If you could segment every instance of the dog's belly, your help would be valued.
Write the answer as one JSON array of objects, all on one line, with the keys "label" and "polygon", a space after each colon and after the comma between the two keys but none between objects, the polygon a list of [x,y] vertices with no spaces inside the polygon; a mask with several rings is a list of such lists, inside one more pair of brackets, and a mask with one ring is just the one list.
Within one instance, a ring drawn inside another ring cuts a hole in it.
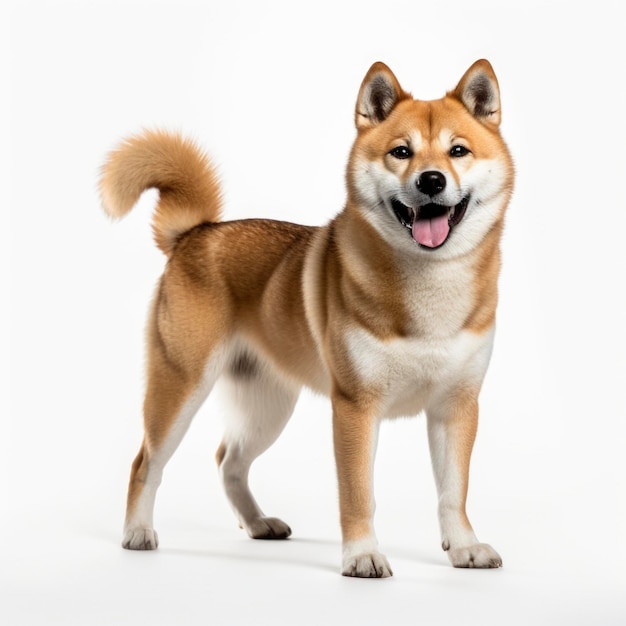
[{"label": "dog's belly", "polygon": [[364,330],[352,330],[347,337],[347,346],[356,372],[362,384],[378,393],[382,401],[381,416],[394,417],[415,415],[428,407],[430,403],[442,400],[460,385],[480,385],[487,369],[493,342],[493,329],[483,334],[462,331],[451,337],[443,339],[401,338],[381,340]]}]

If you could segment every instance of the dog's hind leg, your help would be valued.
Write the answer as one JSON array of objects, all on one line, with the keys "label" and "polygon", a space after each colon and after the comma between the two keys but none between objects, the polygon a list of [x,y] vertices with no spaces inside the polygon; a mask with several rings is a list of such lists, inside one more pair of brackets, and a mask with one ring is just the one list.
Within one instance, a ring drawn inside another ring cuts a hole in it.
[{"label": "dog's hind leg", "polygon": [[144,409],[144,438],[142,446],[132,466],[128,495],[123,544],[124,548],[138,550],[150,550],[158,547],[158,538],[153,525],[153,512],[156,494],[166,464],[180,443],[195,414],[210,391],[220,372],[220,355],[216,352],[208,361],[205,371],[194,376],[180,370],[169,360],[162,346],[157,345],[153,350],[149,360],[148,381]]},{"label": "dog's hind leg", "polygon": [[280,519],[265,516],[249,489],[248,476],[251,463],[274,442],[282,431],[293,411],[300,390],[299,386],[285,380],[265,365],[261,365],[249,355],[241,355],[231,366],[231,375],[225,380],[232,403],[231,412],[228,416],[224,436],[216,455],[220,473],[227,496],[240,524],[253,539],[285,539],[292,533],[290,527]]}]

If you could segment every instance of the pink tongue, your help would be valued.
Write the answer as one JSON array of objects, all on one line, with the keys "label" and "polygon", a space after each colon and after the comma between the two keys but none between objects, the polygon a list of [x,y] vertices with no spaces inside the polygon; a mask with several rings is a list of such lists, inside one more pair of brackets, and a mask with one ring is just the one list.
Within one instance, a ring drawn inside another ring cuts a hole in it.
[{"label": "pink tongue", "polygon": [[442,244],[446,239],[450,230],[447,213],[441,216],[433,218],[419,219],[414,222],[412,229],[412,236],[417,242],[425,246],[433,248]]}]

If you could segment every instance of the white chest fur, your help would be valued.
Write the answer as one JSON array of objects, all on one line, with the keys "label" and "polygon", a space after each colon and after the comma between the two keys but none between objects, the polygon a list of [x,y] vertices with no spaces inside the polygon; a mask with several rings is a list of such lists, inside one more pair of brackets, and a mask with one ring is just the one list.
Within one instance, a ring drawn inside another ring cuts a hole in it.
[{"label": "white chest fur", "polygon": [[480,334],[462,329],[473,305],[472,280],[466,264],[452,262],[416,269],[406,275],[404,283],[407,288],[406,306],[412,326],[410,336],[381,339],[362,328],[352,328],[346,338],[347,349],[360,378],[367,386],[378,388],[383,398],[382,414],[387,417],[414,415],[427,408],[430,402],[438,402],[460,385],[480,386],[487,368],[493,344],[494,328]]},{"label": "white chest fur", "polygon": [[480,335],[467,331],[461,331],[454,336],[446,339],[397,338],[389,340],[381,340],[362,329],[356,329],[349,332],[346,339],[349,352],[361,381],[367,385],[378,390],[383,398],[382,416],[393,417],[414,415],[427,408],[431,402],[439,402],[461,385],[480,385],[486,371],[491,353],[494,333],[493,329]]}]

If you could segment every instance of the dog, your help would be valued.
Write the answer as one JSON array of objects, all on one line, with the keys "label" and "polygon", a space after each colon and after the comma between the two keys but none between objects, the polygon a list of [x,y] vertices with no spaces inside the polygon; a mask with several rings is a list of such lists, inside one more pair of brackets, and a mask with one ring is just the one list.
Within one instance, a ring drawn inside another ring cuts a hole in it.
[{"label": "dog", "polygon": [[477,427],[479,393],[492,351],[504,215],[513,190],[514,170],[511,155],[500,133],[501,109],[498,81],[489,61],[479,59],[466,71],[454,90],[435,101],[414,100],[384,63],[374,63],[362,81],[355,108],[356,137],[347,163],[345,208],[325,226],[316,227],[263,219],[220,221],[222,206],[218,179],[213,164],[194,142],[175,133],[151,130],[129,137],[110,153],[101,170],[100,185],[103,209],[115,219],[128,213],[146,188],[160,190],[153,220],[155,242],[168,259],[153,300],[147,331],[147,378],[144,411],[144,439],[131,471],[122,547],[141,551],[157,548],[158,538],[153,526],[154,499],[165,466],[218,377],[232,390],[232,409],[216,457],[223,486],[241,527],[255,539],[285,539],[292,531],[283,520],[265,515],[249,490],[248,475],[251,462],[274,442],[290,417],[302,386],[331,397],[342,540],[342,575],[360,577],[389,577],[393,570],[379,549],[373,523],[372,471],[380,420],[425,412],[438,501],[442,545],[454,567],[498,568],[503,562],[492,546],[478,541],[466,513],[469,464]]}]

